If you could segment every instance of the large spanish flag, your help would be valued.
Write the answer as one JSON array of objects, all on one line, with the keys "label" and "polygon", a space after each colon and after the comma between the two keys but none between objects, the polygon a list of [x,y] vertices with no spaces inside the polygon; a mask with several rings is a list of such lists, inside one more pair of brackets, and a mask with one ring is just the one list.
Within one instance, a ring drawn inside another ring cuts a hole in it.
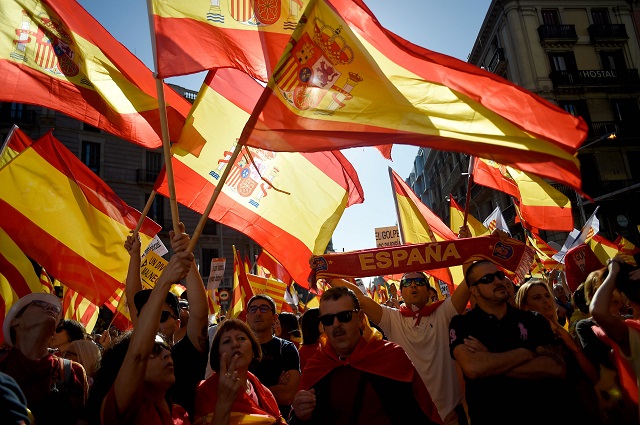
[{"label": "large spanish flag", "polygon": [[[420,200],[411,189],[394,170],[389,167],[389,174],[395,202],[401,237],[403,244],[413,244],[438,242],[457,239],[456,235],[424,204]],[[462,280],[461,269],[458,265],[457,270],[443,268],[425,271],[430,275],[448,284],[450,295],[456,287]]]},{"label": "large spanish flag", "polygon": [[489,159],[549,178],[577,189],[581,184],[577,149],[586,138],[588,129],[586,123],[536,95],[496,75],[451,57],[433,52],[412,44],[383,28],[362,0],[311,0],[291,41],[268,84],[268,88],[245,135],[248,145],[275,151],[291,151],[304,152],[390,144],[408,144],[464,153]]},{"label": "large spanish flag", "polygon": [[539,177],[533,174],[520,171],[511,167],[502,165],[490,160],[486,160],[475,157],[473,181],[478,184],[504,192],[514,197],[519,207],[522,219],[527,226],[540,229],[563,231],[571,231],[574,227],[574,221],[570,201],[566,196]]},{"label": "large spanish flag", "polygon": [[[0,199],[0,226],[24,253],[46,269],[49,274],[97,305],[105,303],[125,279],[130,256],[122,246],[130,230],[135,228],[140,217],[140,213],[125,203],[103,182],[49,132],[0,169],[0,185],[2,192]],[[145,247],[160,229],[159,225],[146,218],[140,232]]]},{"label": "large spanish flag", "polygon": [[[129,141],[148,148],[156,148],[162,145],[156,81],[151,71],[108,32],[74,0],[1,0],[0,6],[0,101],[14,102],[39,105],[56,110]],[[191,104],[165,84],[165,98],[171,140],[177,140]]]},{"label": "large spanish flag", "polygon": [[221,68],[234,68],[239,69],[256,78],[266,82],[284,51],[306,5],[309,0],[259,0],[255,1],[241,0],[151,0],[155,34],[157,70],[158,76],[162,78],[195,73],[205,70]]},{"label": "large spanish flag", "polygon": [[[306,282],[309,270],[308,261],[312,254],[320,254],[324,252],[344,210],[350,204],[363,202],[362,190],[354,168],[340,152],[296,153],[284,153],[244,148],[234,164],[227,164],[241,132],[262,90],[261,85],[244,73],[233,69],[221,69],[209,75],[200,91],[181,137],[181,142],[173,147],[173,170],[177,201],[195,211],[204,212],[226,166],[233,167],[208,217],[233,228],[249,236],[271,254],[289,273],[296,282]],[[198,158],[181,147],[183,139],[202,145]],[[167,184],[163,172],[155,186],[158,193],[168,196]]]}]

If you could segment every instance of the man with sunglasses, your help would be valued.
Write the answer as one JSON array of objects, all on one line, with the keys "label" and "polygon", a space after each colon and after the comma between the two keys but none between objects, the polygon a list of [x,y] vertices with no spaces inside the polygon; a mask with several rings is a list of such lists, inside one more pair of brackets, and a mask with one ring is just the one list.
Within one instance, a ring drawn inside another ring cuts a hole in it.
[{"label": "man with sunglasses", "polygon": [[366,318],[354,291],[345,287],[333,287],[324,292],[320,300],[320,320],[329,343],[322,344],[318,350],[308,361],[303,371],[300,386],[301,390],[295,396],[289,424],[363,423],[382,423],[397,424],[418,423],[422,424],[443,423],[428,391],[413,364],[399,345],[376,338],[366,340],[363,335]]},{"label": "man with sunglasses", "polygon": [[[175,384],[171,386],[169,393],[172,399],[178,404],[182,406],[192,415],[195,397],[195,390],[200,381],[204,379],[208,355],[208,308],[204,284],[196,265],[194,259],[185,280],[185,285],[189,295],[189,318],[185,336],[179,340],[175,337],[181,327],[179,299],[171,291],[167,295],[162,308],[158,332],[162,333],[172,346],[172,354],[175,371]],[[140,271],[141,258],[140,253],[140,238],[129,235],[125,243],[125,247],[130,255],[130,260],[126,283],[126,294],[134,328],[135,330],[140,312],[148,300],[152,290],[142,290]],[[183,232],[176,235],[172,229],[170,233],[171,246],[174,252],[181,253],[187,250],[190,240],[189,234],[184,233],[184,223],[179,223],[180,228]]]},{"label": "man with sunglasses", "polygon": [[425,274],[421,272],[409,272],[404,274],[400,282],[400,294],[404,302],[400,309],[381,305],[365,295],[349,282],[343,279],[332,279],[329,284],[333,287],[346,286],[356,294],[363,310],[371,320],[377,324],[389,340],[401,346],[413,363],[430,393],[444,423],[451,425],[467,424],[467,419],[463,404],[464,393],[459,381],[455,363],[448,354],[449,324],[451,318],[463,312],[469,300],[469,292],[465,285],[460,285],[452,296],[440,301],[432,300],[432,294],[435,290],[429,283]]},{"label": "man with sunglasses", "polygon": [[[509,304],[511,282],[497,265],[486,259],[474,263],[466,270],[465,277],[477,305],[468,313],[453,317],[450,324],[450,353],[460,366],[464,376],[469,417],[472,423],[510,424],[515,422],[525,424],[536,424],[548,422],[550,418],[558,419],[556,408],[548,400],[549,392],[560,385],[566,374],[566,367],[549,324],[543,316],[531,311],[522,311]],[[523,399],[530,408],[522,410]],[[496,405],[497,396],[501,401]]]},{"label": "man with sunglasses", "polygon": [[[41,293],[29,293],[13,304],[5,318],[3,326],[4,343],[11,348],[5,351],[0,351],[0,371],[12,376],[23,391],[27,401],[27,406],[38,424],[62,424],[75,423],[78,418],[78,413],[85,403],[88,393],[88,385],[85,371],[81,363],[59,358],[51,353],[48,346],[62,315],[62,306],[59,298],[55,294]],[[65,377],[61,370],[70,375]]]},{"label": "man with sunglasses", "polygon": [[261,383],[270,389],[279,405],[283,417],[287,418],[291,408],[291,404],[296,393],[300,379],[300,366],[299,353],[294,343],[275,336],[272,328],[277,318],[275,301],[269,296],[264,294],[257,294],[250,299],[247,305],[246,321],[260,343],[262,351],[262,360],[258,363],[250,365],[249,371],[258,377]]}]

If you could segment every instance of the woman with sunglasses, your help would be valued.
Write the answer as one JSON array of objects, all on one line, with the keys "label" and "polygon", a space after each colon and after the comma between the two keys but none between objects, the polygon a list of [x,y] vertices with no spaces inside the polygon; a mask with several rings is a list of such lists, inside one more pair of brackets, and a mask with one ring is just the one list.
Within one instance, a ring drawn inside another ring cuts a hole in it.
[{"label": "woman with sunglasses", "polygon": [[214,372],[207,380],[203,381],[196,391],[195,417],[193,423],[199,425],[221,425],[249,423],[256,424],[287,424],[282,416],[277,402],[271,391],[258,380],[248,369],[250,364],[261,360],[262,353],[260,345],[252,330],[245,322],[235,319],[227,319],[219,325],[212,342],[210,357],[210,366]]},{"label": "woman with sunglasses", "polygon": [[190,270],[193,254],[189,252],[180,252],[173,256],[158,279],[145,306],[140,312],[135,329],[118,337],[103,354],[101,366],[96,376],[90,397],[94,415],[99,414],[101,425],[120,424],[189,424],[190,420],[185,410],[180,406],[172,403],[167,394],[169,387],[175,382],[174,369],[170,346],[158,332],[163,305],[170,287],[185,277]]},{"label": "woman with sunglasses", "polygon": [[55,332],[51,338],[50,347],[56,350],[60,354],[67,350],[68,346],[72,341],[81,340],[86,338],[86,331],[85,327],[82,323],[75,320],[63,319],[58,325]]}]

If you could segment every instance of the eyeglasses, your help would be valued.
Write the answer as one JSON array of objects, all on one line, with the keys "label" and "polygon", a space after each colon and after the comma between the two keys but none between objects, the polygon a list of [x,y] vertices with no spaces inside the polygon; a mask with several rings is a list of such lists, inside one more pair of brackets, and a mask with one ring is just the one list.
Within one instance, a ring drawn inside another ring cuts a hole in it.
[{"label": "eyeglasses", "polygon": [[264,305],[256,306],[252,306],[248,308],[248,313],[255,314],[259,309],[260,313],[265,313],[273,311],[269,305],[263,304]]},{"label": "eyeglasses", "polygon": [[410,287],[413,282],[417,286],[423,286],[427,285],[427,280],[423,277],[416,277],[414,278],[405,278],[400,281],[401,288],[402,287]]},{"label": "eyeglasses", "polygon": [[355,309],[353,310],[347,310],[343,311],[333,314],[329,314],[323,315],[319,317],[320,322],[325,326],[332,326],[336,317],[340,323],[346,323],[351,321],[355,311],[356,313],[360,310]]},{"label": "eyeglasses", "polygon": [[160,337],[156,337],[156,339],[151,353],[148,359],[152,359],[159,356],[162,352],[163,350],[167,350],[171,355],[172,350],[171,346],[165,341]]},{"label": "eyeglasses", "polygon": [[164,310],[164,311],[161,312],[160,323],[162,323],[166,322],[169,318],[170,317],[176,320],[176,317],[169,311]]},{"label": "eyeglasses", "polygon": [[38,300],[34,300],[21,309],[16,315],[16,318],[21,317],[24,312],[29,306],[33,305],[41,308],[46,311],[53,311],[57,314],[60,314],[61,310],[62,309],[58,306],[44,301]]},{"label": "eyeglasses", "polygon": [[504,279],[506,276],[504,272],[500,271],[496,271],[495,273],[489,273],[483,276],[473,283],[471,286],[474,286],[478,284],[488,284],[494,282],[495,278],[497,278],[500,280]]}]

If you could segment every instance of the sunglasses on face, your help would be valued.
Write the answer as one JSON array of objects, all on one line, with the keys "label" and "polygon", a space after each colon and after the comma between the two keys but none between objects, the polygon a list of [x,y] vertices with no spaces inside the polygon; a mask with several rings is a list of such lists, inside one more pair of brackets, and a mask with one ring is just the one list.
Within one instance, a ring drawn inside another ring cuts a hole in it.
[{"label": "sunglasses on face", "polygon": [[351,321],[354,313],[360,310],[347,310],[343,311],[333,314],[329,314],[323,315],[319,317],[320,322],[325,326],[332,326],[336,317],[340,323],[346,323]]},{"label": "sunglasses on face", "polygon": [[170,317],[176,320],[176,317],[169,311],[163,311],[161,312],[160,323],[162,323],[166,322],[169,318]]},{"label": "sunglasses on face", "polygon": [[411,284],[415,284],[417,286],[423,286],[427,285],[427,280],[423,277],[417,277],[413,278],[405,278],[400,281],[400,286],[406,288],[411,286]]},{"label": "sunglasses on face", "polygon": [[154,344],[152,351],[149,357],[151,359],[152,359],[160,355],[163,351],[163,350],[167,350],[171,355],[172,350],[171,346],[165,341],[160,337],[157,337]]},{"label": "sunglasses on face", "polygon": [[504,272],[500,271],[496,271],[495,273],[489,273],[483,276],[473,283],[471,286],[474,286],[478,284],[488,284],[494,282],[495,278],[497,278],[500,280],[504,279],[506,276]]},{"label": "sunglasses on face", "polygon": [[56,328],[55,332],[58,333],[60,333],[66,330],[63,326],[64,325],[60,325]]},{"label": "sunglasses on face", "polygon": [[264,305],[256,306],[252,306],[248,308],[248,313],[254,314],[259,310],[262,314],[272,311],[270,306],[266,305],[262,304]]},{"label": "sunglasses on face", "polygon": [[20,310],[16,316],[16,318],[21,317],[24,312],[29,307],[33,305],[41,308],[46,311],[50,310],[55,312],[56,314],[60,314],[61,310],[61,308],[53,304],[48,303],[48,302],[37,300],[35,300],[28,304]]}]

